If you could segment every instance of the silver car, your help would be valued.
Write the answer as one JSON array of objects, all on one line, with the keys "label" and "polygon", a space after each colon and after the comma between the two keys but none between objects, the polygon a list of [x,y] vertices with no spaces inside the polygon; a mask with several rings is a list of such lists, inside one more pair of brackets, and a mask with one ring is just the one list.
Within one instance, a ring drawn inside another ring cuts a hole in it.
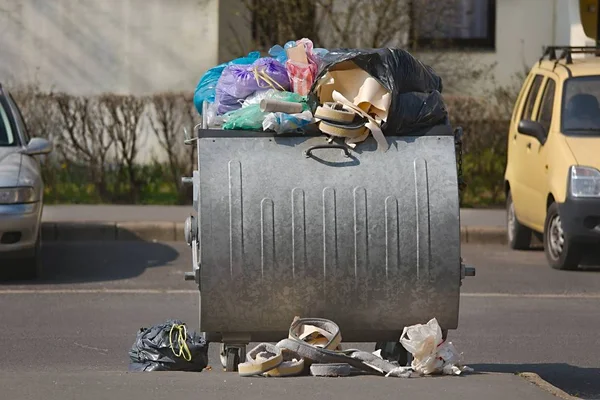
[{"label": "silver car", "polygon": [[41,269],[40,247],[41,243],[41,222],[44,188],[39,161],[35,157],[36,155],[47,154],[52,151],[52,144],[46,139],[30,137],[20,111],[11,95],[0,86],[0,278],[33,279],[40,275]]}]

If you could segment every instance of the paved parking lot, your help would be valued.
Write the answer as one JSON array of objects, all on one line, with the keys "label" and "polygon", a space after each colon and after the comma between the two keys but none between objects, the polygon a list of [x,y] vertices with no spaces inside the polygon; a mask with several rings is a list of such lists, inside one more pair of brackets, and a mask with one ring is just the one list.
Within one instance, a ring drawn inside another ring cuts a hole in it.
[{"label": "paved parking lot", "polygon": [[[0,362],[0,384],[8,398],[72,398],[81,398],[83,381],[90,387],[112,387],[120,393],[139,393],[139,387],[160,386],[156,395],[171,396],[195,389],[216,398],[236,398],[247,393],[250,398],[282,394],[291,399],[306,397],[306,378],[282,380],[244,379],[221,371],[215,344],[209,349],[212,371],[199,374],[163,374],[156,380],[126,374],[129,350],[138,329],[172,318],[183,319],[191,328],[198,324],[198,294],[193,283],[183,281],[183,274],[190,266],[189,248],[179,243],[117,242],[103,244],[77,242],[68,244],[52,243],[44,247],[46,279],[32,284],[8,283],[0,285],[0,330],[3,352]],[[574,272],[554,271],[546,265],[542,251],[510,252],[500,246],[478,246],[464,245],[463,252],[466,260],[477,267],[477,276],[463,281],[459,330],[450,332],[450,338],[463,354],[467,364],[480,373],[534,372],[564,391],[588,399],[600,399],[600,369],[598,365],[600,284],[600,270],[595,268]],[[309,394],[327,398],[363,398],[368,395],[383,398],[425,390],[434,393],[452,392],[456,398],[474,398],[483,393],[490,398],[497,398],[480,375],[469,377],[406,381],[373,377],[311,381]],[[508,375],[488,379],[505,379],[500,386],[515,379],[519,381],[522,398],[543,398],[547,394],[519,378]],[[355,346],[371,350],[374,344],[361,344]],[[105,391],[98,391],[98,396],[88,398],[105,398]],[[369,379],[381,379],[369,385]],[[56,391],[47,392],[48,387],[54,387]]]}]

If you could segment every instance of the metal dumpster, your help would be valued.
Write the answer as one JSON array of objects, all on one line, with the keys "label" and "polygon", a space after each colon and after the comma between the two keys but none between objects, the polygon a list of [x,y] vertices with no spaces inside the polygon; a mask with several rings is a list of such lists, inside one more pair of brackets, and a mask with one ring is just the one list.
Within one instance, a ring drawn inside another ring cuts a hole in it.
[{"label": "metal dumpster", "polygon": [[460,219],[454,132],[449,125],[434,127],[415,136],[386,136],[391,148],[385,152],[379,151],[372,137],[354,149],[327,142],[324,136],[281,136],[266,132],[232,131],[199,129],[197,138],[198,168],[187,181],[193,183],[193,204],[197,214],[186,221],[186,240],[193,248],[193,270],[185,278],[197,281],[200,293],[200,327],[209,342],[224,342],[222,358],[227,356],[229,371],[238,359],[245,360],[245,345],[252,341],[277,341],[286,337],[294,316],[327,318],[337,322],[346,342],[397,342],[404,327],[436,318],[445,331],[458,327],[460,285],[464,275],[474,275],[474,270],[463,265],[460,254]]}]

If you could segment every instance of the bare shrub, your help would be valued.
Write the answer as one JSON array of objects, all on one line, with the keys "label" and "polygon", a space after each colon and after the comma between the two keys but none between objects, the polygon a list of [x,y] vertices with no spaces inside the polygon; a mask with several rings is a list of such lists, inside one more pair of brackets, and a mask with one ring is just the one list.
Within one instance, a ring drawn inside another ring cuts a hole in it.
[{"label": "bare shrub", "polygon": [[100,120],[108,136],[115,146],[116,165],[124,176],[128,186],[122,188],[124,198],[116,200],[138,203],[144,179],[137,174],[136,161],[138,155],[140,143],[140,129],[147,103],[147,98],[142,97],[107,94],[99,98],[101,116]]},{"label": "bare shrub", "polygon": [[102,111],[96,98],[78,97],[62,93],[52,95],[56,103],[60,125],[60,139],[56,149],[63,159],[68,163],[85,167],[89,174],[90,180],[95,186],[101,201],[110,201],[111,198],[106,177],[106,169],[109,152],[113,144],[113,139],[105,134],[102,122]]}]

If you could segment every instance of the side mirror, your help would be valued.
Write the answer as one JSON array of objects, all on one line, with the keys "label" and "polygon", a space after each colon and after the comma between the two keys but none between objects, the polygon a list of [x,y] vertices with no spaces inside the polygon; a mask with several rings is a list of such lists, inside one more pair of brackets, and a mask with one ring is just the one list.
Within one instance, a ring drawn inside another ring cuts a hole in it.
[{"label": "side mirror", "polygon": [[547,134],[543,126],[539,123],[535,121],[527,120],[521,120],[518,125],[518,132],[522,134],[536,138],[541,144],[545,144]]},{"label": "side mirror", "polygon": [[23,153],[32,156],[37,155],[48,154],[53,150],[53,146],[51,142],[45,139],[41,138],[32,138],[24,149]]}]

